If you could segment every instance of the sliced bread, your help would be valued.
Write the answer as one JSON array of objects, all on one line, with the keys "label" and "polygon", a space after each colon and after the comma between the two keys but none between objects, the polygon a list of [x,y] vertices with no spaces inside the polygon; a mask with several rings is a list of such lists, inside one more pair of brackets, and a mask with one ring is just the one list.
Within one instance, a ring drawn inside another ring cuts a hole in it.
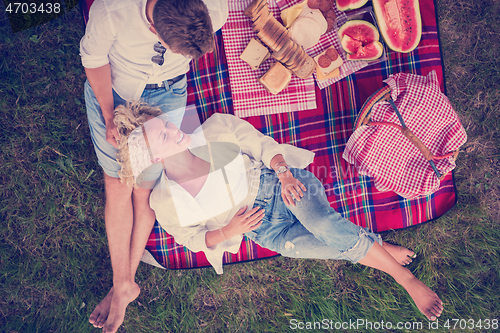
[{"label": "sliced bread", "polygon": [[275,62],[271,67],[259,80],[269,92],[273,94],[277,94],[287,87],[291,79],[291,72],[286,68],[279,62]]},{"label": "sliced bread", "polygon": [[240,59],[244,61],[249,64],[251,68],[255,70],[258,69],[262,62],[268,59],[270,55],[268,49],[259,42],[256,39],[252,38],[243,52],[240,56]]}]

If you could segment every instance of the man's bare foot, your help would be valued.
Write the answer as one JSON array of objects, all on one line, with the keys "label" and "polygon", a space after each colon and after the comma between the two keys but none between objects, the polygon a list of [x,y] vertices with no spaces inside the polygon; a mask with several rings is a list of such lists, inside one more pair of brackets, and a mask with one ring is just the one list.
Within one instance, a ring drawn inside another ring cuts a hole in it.
[{"label": "man's bare foot", "polygon": [[112,298],[114,289],[113,286],[105,298],[96,306],[94,310],[91,314],[89,318],[89,322],[95,327],[98,328],[102,328],[104,325],[107,319],[109,312]]},{"label": "man's bare foot", "polygon": [[103,328],[103,333],[114,333],[118,330],[119,326],[123,323],[126,309],[129,303],[136,299],[140,293],[140,289],[138,285],[134,281],[134,283],[121,286],[116,286],[115,284],[110,306],[109,314]]},{"label": "man's bare foot", "polygon": [[401,246],[395,245],[385,242],[383,242],[383,248],[400,264],[404,266],[411,263],[412,259],[416,257],[416,255],[413,251]]},{"label": "man's bare foot", "polygon": [[411,277],[403,281],[398,281],[405,289],[409,294],[415,303],[418,309],[430,320],[436,320],[441,314],[443,310],[443,306],[442,302],[438,296],[428,287],[422,282],[412,275]]}]

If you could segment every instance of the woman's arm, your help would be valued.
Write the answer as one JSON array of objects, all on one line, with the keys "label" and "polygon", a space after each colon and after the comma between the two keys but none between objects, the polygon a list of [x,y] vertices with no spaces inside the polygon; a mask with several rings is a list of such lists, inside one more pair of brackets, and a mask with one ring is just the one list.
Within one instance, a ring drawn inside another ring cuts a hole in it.
[{"label": "woman's arm", "polygon": [[231,220],[229,224],[217,230],[209,231],[205,234],[206,247],[211,247],[223,241],[231,238],[239,234],[246,233],[259,227],[265,214],[265,210],[258,207],[252,209],[245,213],[247,206],[243,206]]},{"label": "woman's arm", "polygon": [[307,189],[300,181],[296,179],[288,168],[288,166],[284,158],[281,154],[276,154],[271,160],[271,167],[274,171],[278,173],[278,179],[280,180],[282,187],[281,191],[281,195],[285,204],[295,206],[295,200],[300,201]]}]

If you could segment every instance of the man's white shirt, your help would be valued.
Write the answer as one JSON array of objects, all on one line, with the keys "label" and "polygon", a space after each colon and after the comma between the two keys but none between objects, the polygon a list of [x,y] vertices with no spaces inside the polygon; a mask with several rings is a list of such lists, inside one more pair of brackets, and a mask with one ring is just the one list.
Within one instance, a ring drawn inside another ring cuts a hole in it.
[{"label": "man's white shirt", "polygon": [[[80,51],[83,67],[88,68],[98,68],[109,63],[111,67],[112,84],[113,88],[124,100],[138,100],[147,84],[155,83],[159,84],[163,81],[188,72],[190,59],[167,50],[164,56],[164,64],[160,66],[152,62],[151,58],[158,54],[153,47],[158,41],[157,36],[149,30],[149,23],[146,17],[146,6],[147,0],[97,0],[91,5],[86,32],[80,43]],[[219,30],[228,18],[228,5],[227,0],[203,0],[209,11],[214,31]]]}]

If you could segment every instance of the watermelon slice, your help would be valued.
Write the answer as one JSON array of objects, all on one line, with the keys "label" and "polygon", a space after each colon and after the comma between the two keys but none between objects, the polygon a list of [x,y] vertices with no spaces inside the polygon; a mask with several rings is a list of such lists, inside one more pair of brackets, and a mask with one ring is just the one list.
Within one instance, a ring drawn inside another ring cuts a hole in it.
[{"label": "watermelon slice", "polygon": [[377,22],[383,37],[389,48],[395,51],[405,53],[410,52],[416,48],[420,42],[422,31],[422,25],[418,0],[374,0],[372,1]]},{"label": "watermelon slice", "polygon": [[356,53],[354,54],[348,54],[347,56],[347,60],[373,60],[377,59],[381,57],[383,53],[383,46],[379,41],[375,41],[363,46],[358,48]]},{"label": "watermelon slice", "polygon": [[336,4],[338,9],[341,11],[346,11],[356,9],[361,7],[366,4],[368,0],[336,0]]},{"label": "watermelon slice", "polygon": [[372,24],[363,20],[353,20],[347,22],[339,29],[338,33],[341,40],[341,44],[343,48],[347,53],[347,60],[372,60],[380,58],[383,53],[383,46],[379,41],[380,35],[376,27]]},{"label": "watermelon slice", "polygon": [[351,37],[347,35],[344,35],[341,40],[341,44],[344,50],[349,54],[354,54],[357,52],[358,48],[362,47],[362,42]]},{"label": "watermelon slice", "polygon": [[366,21],[362,20],[352,20],[345,23],[338,31],[339,38],[342,39],[345,34],[354,39],[361,41],[363,45],[368,44],[374,41],[378,41],[380,39],[380,35],[376,27],[372,24]]}]

